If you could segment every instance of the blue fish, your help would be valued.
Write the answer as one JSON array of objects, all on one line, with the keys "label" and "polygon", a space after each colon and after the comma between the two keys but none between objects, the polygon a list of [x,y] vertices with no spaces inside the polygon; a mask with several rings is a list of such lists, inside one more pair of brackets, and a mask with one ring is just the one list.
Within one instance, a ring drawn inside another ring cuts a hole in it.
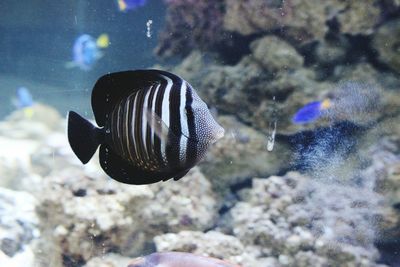
[{"label": "blue fish", "polygon": [[67,63],[66,67],[69,68],[74,67],[78,67],[83,70],[87,71],[93,68],[95,64],[103,55],[100,48],[105,48],[109,46],[108,36],[105,34],[100,35],[97,40],[91,36],[87,34],[83,34],[78,37],[75,41],[73,47],[73,61]]},{"label": "blue fish", "polygon": [[117,0],[117,2],[119,10],[123,12],[136,9],[137,8],[145,5],[146,4],[146,0]]},{"label": "blue fish", "polygon": [[322,111],[323,111],[331,107],[331,101],[327,99],[324,99],[326,100],[320,101],[312,102],[299,109],[294,116],[292,120],[293,123],[298,124],[304,124],[312,122],[320,118],[323,113]]},{"label": "blue fish", "polygon": [[32,95],[26,87],[19,87],[16,91],[16,99],[12,99],[15,105],[18,109],[22,109],[24,114],[27,118],[31,118],[32,117],[34,112],[33,108],[32,108],[35,103],[34,103]]},{"label": "blue fish", "polygon": [[30,107],[34,104],[32,95],[26,87],[19,87],[16,92],[17,99],[16,100],[16,106],[19,108],[25,108]]}]

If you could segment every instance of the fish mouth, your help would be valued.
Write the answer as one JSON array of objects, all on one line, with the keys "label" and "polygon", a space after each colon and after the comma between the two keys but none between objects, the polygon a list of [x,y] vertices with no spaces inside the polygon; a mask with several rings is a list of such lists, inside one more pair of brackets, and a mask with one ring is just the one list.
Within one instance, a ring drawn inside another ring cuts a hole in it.
[{"label": "fish mouth", "polygon": [[220,129],[219,129],[213,134],[212,139],[212,143],[214,143],[220,139],[224,137],[225,133],[225,132],[224,128],[220,126]]}]

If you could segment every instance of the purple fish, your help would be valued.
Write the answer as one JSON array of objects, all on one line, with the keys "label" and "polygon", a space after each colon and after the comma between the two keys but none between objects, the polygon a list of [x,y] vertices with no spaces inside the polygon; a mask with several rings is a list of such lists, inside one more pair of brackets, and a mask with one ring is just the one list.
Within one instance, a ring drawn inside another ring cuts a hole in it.
[{"label": "purple fish", "polygon": [[331,106],[331,102],[327,99],[323,101],[318,101],[309,103],[297,111],[292,120],[293,123],[298,124],[303,124],[312,122],[316,120],[321,117],[322,113],[323,110],[327,109]]},{"label": "purple fish", "polygon": [[196,255],[195,254],[180,252],[162,252],[160,253],[154,253],[147,256],[138,258],[132,261],[127,267],[189,267],[187,266],[194,267],[241,267],[218,259]]}]

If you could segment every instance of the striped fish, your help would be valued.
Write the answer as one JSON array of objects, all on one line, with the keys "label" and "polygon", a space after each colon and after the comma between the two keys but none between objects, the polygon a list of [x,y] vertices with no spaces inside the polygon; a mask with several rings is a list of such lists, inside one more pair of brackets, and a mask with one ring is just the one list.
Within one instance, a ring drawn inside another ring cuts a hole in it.
[{"label": "striped fish", "polygon": [[68,112],[68,138],[71,148],[84,165],[92,158],[92,156],[100,145],[100,164],[104,171],[112,178],[120,182],[131,184],[148,184],[173,178],[177,180],[184,176],[194,165],[202,159],[209,146],[224,135],[224,130],[213,118],[205,103],[199,97],[190,84],[181,78],[169,72],[158,70],[136,70],[107,74],[100,78],[96,83],[92,92],[92,106],[96,122],[100,126],[97,127],[73,111]]}]

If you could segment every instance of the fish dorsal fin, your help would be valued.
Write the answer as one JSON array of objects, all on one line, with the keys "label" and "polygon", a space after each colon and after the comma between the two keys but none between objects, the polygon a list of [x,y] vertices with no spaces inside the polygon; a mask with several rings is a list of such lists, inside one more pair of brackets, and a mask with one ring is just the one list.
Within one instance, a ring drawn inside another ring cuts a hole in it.
[{"label": "fish dorsal fin", "polygon": [[126,71],[107,74],[99,78],[94,87],[92,93],[92,106],[96,121],[99,126],[105,126],[106,115],[110,113],[115,105],[123,98],[131,94],[140,90],[145,90],[149,89],[151,85],[161,82],[165,80],[165,76],[173,80],[180,79],[179,77],[169,72],[157,70],[136,70],[132,71]]}]

